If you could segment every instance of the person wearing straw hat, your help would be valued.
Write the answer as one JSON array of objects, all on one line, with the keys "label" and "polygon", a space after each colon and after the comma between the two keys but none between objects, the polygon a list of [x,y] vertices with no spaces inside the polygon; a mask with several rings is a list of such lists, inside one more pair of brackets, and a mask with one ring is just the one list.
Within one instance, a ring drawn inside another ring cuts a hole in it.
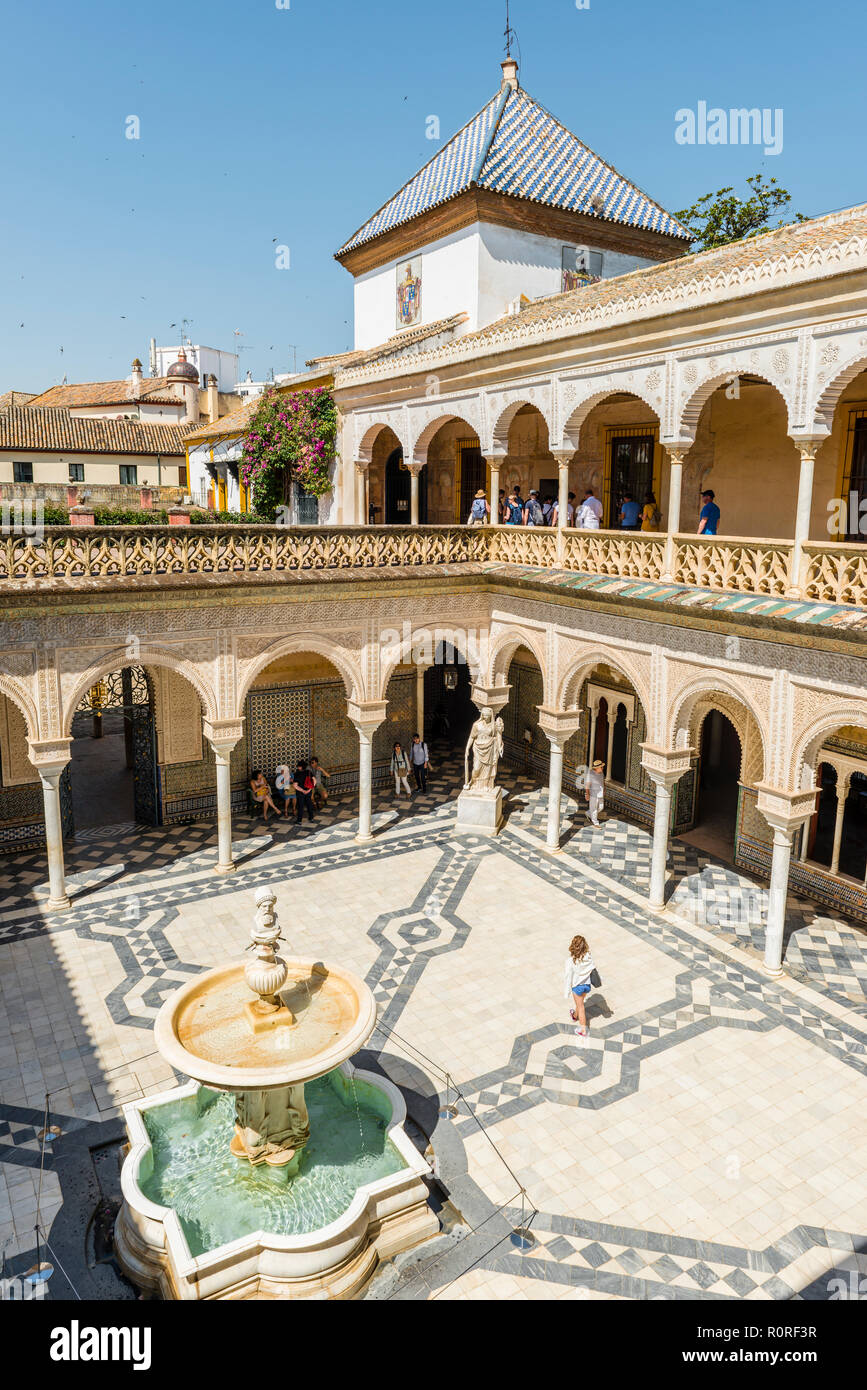
[{"label": "person wearing straw hat", "polygon": [[589,820],[594,826],[599,827],[599,812],[604,809],[604,791],[605,785],[604,764],[602,760],[598,759],[593,762],[592,768],[587,777],[586,798],[589,804],[588,809]]},{"label": "person wearing straw hat", "polygon": [[486,525],[490,509],[484,489],[479,489],[476,493],[471,506],[470,514],[468,518],[467,524],[471,526],[481,526]]}]

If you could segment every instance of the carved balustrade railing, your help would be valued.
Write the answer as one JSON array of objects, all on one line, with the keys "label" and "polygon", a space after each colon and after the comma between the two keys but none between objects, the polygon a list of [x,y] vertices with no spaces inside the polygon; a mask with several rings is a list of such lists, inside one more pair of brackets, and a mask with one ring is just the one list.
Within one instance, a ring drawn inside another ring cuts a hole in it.
[{"label": "carved balustrade railing", "polygon": [[306,570],[399,567],[461,563],[486,557],[487,547],[482,531],[464,527],[406,527],[288,528],[261,526],[151,527],[87,527],[47,528],[42,536],[6,535],[0,541],[0,583],[5,587],[50,587],[87,580],[188,575],[194,576],[284,574]]},{"label": "carved balustrade railing", "polygon": [[778,540],[731,538],[717,536],[679,535],[675,539],[675,561],[673,577],[676,582],[695,587],[781,597],[792,589],[793,543]]},{"label": "carved balustrade railing", "polygon": [[820,601],[862,606],[867,605],[867,545],[830,542],[808,542],[803,545],[803,553],[800,586],[803,597]]},{"label": "carved balustrade railing", "polygon": [[563,534],[562,566],[566,568],[592,574],[654,580],[659,579],[664,571],[666,540],[665,535],[615,531],[566,529]]},{"label": "carved balustrade railing", "polygon": [[676,582],[698,588],[780,597],[794,594],[810,600],[864,606],[867,602],[867,545],[808,541],[799,551],[791,541],[679,534],[670,541],[659,533],[567,530],[515,527],[436,526],[326,527],[213,526],[193,527],[47,527],[43,534],[0,534],[0,588],[5,590],[60,589],[93,580],[119,580],[166,576],[285,575],[316,571],[455,565],[484,561],[656,581],[669,571]]}]

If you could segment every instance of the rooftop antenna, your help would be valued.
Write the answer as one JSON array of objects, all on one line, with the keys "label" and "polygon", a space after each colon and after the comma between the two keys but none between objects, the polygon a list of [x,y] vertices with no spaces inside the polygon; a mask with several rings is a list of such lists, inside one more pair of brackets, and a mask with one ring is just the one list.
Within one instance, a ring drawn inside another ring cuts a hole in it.
[{"label": "rooftop antenna", "polygon": [[505,38],[506,42],[505,46],[506,58],[512,58],[512,44],[516,37],[515,32],[510,23],[510,0],[506,0],[506,21]]}]

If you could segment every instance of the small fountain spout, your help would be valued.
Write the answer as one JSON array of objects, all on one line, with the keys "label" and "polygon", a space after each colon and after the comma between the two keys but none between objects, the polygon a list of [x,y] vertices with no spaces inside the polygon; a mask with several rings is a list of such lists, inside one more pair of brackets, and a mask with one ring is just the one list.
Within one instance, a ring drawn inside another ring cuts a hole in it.
[{"label": "small fountain spout", "polygon": [[269,887],[257,889],[255,900],[257,905],[254,925],[251,931],[251,949],[255,950],[255,958],[247,963],[244,972],[246,984],[258,998],[245,1004],[245,1013],[255,1032],[265,1027],[293,1025],[296,1020],[279,994],[289,974],[286,962],[276,954],[276,946],[282,935],[275,908],[276,896]]}]

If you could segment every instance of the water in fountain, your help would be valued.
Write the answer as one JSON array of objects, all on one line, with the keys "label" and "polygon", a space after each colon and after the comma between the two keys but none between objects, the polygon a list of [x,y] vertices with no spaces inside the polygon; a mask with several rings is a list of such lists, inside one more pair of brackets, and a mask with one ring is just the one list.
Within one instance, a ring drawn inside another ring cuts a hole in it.
[{"label": "water in fountain", "polygon": [[232,1158],[228,1147],[234,1124],[233,1096],[201,1088],[196,1096],[164,1105],[144,1114],[152,1146],[152,1171],[147,1178],[142,1171],[142,1190],[153,1202],[176,1210],[194,1256],[260,1229],[283,1235],[310,1233],[332,1222],[348,1208],[358,1188],[401,1170],[405,1163],[386,1135],[390,1116],[383,1113],[383,1093],[338,1071],[307,1084],[305,1091],[312,1137],[302,1151],[299,1173],[290,1177],[270,1167]]}]

